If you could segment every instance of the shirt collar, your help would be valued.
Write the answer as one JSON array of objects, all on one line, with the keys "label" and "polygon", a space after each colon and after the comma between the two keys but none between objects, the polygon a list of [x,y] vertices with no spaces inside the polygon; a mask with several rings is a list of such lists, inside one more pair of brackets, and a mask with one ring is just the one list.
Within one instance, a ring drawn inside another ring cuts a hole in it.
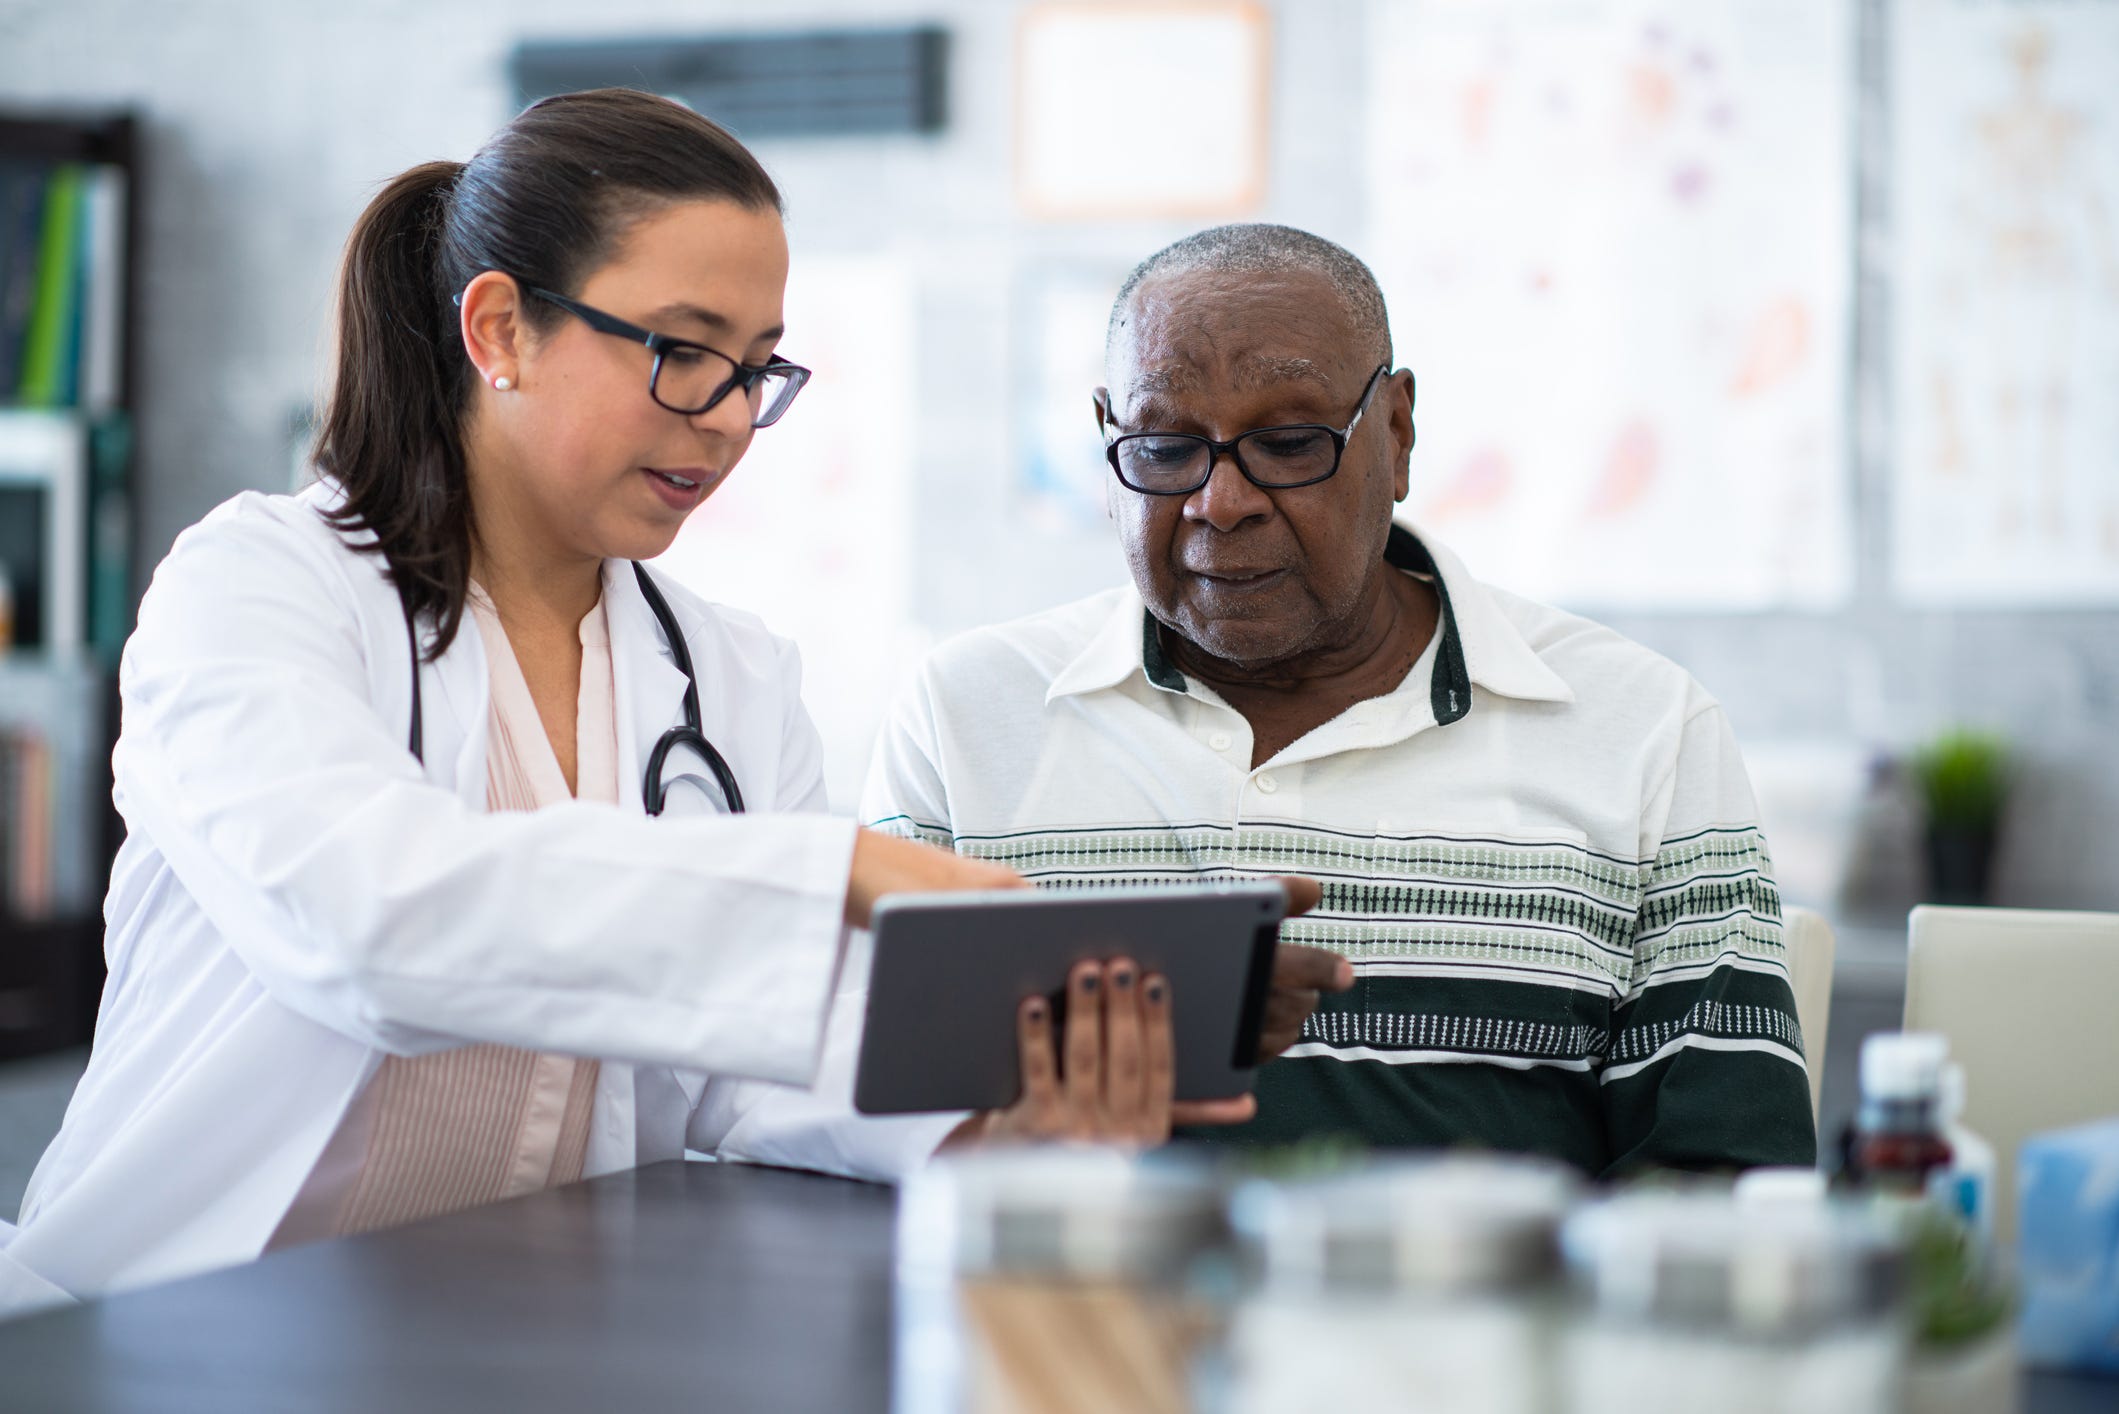
[{"label": "shirt collar", "polygon": [[[1488,588],[1474,579],[1451,552],[1394,522],[1383,554],[1392,567],[1424,576],[1436,587],[1440,604],[1437,651],[1428,690],[1436,723],[1445,725],[1463,718],[1471,710],[1474,686],[1499,695],[1526,700],[1570,702],[1575,694],[1524,638]],[[1107,618],[1083,650],[1056,675],[1046,693],[1046,701],[1115,687],[1137,673],[1159,690],[1184,693],[1187,681],[1161,650],[1157,621],[1147,612],[1137,592],[1130,587],[1118,595]]]},{"label": "shirt collar", "polygon": [[[1384,556],[1394,567],[1430,576],[1440,596],[1444,637],[1437,659],[1432,688],[1438,723],[1454,721],[1470,710],[1470,685],[1501,696],[1530,701],[1573,702],[1574,691],[1546,662],[1522,634],[1492,590],[1472,576],[1458,558],[1444,546],[1420,536],[1409,527],[1393,523]],[[1462,704],[1445,712],[1450,687],[1466,689]]]}]

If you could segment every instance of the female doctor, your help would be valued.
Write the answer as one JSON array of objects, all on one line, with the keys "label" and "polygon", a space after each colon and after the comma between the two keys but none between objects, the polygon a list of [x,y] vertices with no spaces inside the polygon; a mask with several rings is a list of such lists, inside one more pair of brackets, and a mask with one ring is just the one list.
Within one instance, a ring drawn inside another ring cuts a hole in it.
[{"label": "female doctor", "polygon": [[[129,828],[106,901],[108,980],[89,1069],[30,1185],[19,1231],[0,1223],[0,1311],[143,1284],[248,1259],[276,1245],[384,1226],[704,1148],[743,1155],[763,1081],[805,1085],[816,1070],[847,936],[886,891],[1014,885],[1012,872],[868,832],[825,814],[818,739],[800,703],[797,655],[748,614],[704,603],[636,563],[659,554],[808,377],[776,354],[788,259],[775,186],[730,135],[680,106],[642,94],[608,91],[549,100],[522,113],[467,163],[429,162],[388,183],[352,232],[341,277],[337,368],[320,439],[321,483],[299,496],[240,495],[181,536],[153,579],[123,661],[114,796]],[[852,1125],[833,1138],[842,1151],[890,1128]]]}]

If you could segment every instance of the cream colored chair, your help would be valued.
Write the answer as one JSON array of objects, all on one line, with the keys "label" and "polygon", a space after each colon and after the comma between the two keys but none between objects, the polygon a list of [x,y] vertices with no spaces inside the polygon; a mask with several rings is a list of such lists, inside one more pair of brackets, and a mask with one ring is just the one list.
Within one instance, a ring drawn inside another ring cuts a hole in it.
[{"label": "cream colored chair", "polygon": [[1787,967],[1803,1040],[1812,1101],[1813,1125],[1818,1122],[1826,1054],[1836,942],[1830,925],[1820,914],[1802,907],[1789,907],[1784,914],[1784,932]]},{"label": "cream colored chair", "polygon": [[2013,1243],[2017,1232],[2015,1156],[2023,1140],[2037,1132],[2119,1114],[2119,914],[1922,906],[1911,911],[1905,1028],[1942,1033],[1966,1073],[1965,1125],[1991,1142],[1996,1151],[1995,1234],[2000,1243]]}]

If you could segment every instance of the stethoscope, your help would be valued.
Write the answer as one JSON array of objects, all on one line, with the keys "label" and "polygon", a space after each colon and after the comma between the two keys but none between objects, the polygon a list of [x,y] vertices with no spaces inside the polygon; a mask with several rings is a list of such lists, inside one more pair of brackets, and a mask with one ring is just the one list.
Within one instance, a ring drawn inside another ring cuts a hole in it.
[{"label": "stethoscope", "polygon": [[[664,597],[645,567],[635,560],[632,567],[640,588],[661,629],[665,641],[687,684],[683,698],[684,723],[662,733],[649,753],[644,770],[642,798],[647,815],[661,814],[666,800],[661,772],[671,752],[681,747],[689,748],[704,760],[719,787],[730,813],[744,813],[743,797],[730,766],[704,734],[697,678],[687,644]],[[412,755],[424,765],[422,724],[423,718],[418,641],[408,608],[406,618],[411,650],[411,718],[408,743]]]}]

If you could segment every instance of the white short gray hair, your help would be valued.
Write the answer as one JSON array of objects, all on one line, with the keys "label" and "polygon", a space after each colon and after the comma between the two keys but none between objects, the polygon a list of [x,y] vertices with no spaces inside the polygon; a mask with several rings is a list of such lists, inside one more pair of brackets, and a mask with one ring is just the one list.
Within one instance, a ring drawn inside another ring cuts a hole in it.
[{"label": "white short gray hair", "polygon": [[1345,248],[1311,233],[1286,226],[1262,223],[1237,223],[1205,229],[1162,248],[1138,264],[1120,286],[1107,326],[1106,361],[1127,321],[1132,295],[1149,277],[1201,272],[1262,275],[1301,271],[1324,277],[1344,306],[1359,339],[1372,347],[1371,362],[1391,363],[1391,341],[1384,298],[1370,268]]}]

